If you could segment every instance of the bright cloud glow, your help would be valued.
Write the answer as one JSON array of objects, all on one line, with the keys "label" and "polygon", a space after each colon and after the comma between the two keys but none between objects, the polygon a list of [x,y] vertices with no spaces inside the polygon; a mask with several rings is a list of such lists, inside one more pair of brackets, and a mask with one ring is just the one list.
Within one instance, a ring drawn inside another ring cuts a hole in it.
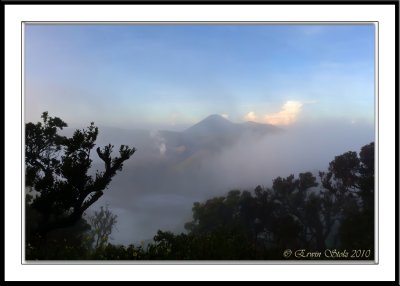
[{"label": "bright cloud glow", "polygon": [[281,111],[269,115],[265,115],[264,118],[264,122],[267,123],[275,125],[287,125],[292,123],[295,122],[300,112],[303,105],[301,102],[295,101],[287,101],[283,106]]},{"label": "bright cloud glow", "polygon": [[256,116],[255,112],[250,112],[244,116],[244,120],[249,121],[257,121],[257,114]]},{"label": "bright cloud glow", "polygon": [[221,114],[221,116],[227,119],[229,118],[229,115],[225,113],[223,114]]},{"label": "bright cloud glow", "polygon": [[266,123],[276,125],[287,125],[291,124],[296,121],[299,114],[304,103],[297,101],[287,101],[282,107],[281,111],[275,113],[269,114],[264,115],[260,117],[256,113],[252,111],[248,113],[244,116],[244,120],[262,123]]}]

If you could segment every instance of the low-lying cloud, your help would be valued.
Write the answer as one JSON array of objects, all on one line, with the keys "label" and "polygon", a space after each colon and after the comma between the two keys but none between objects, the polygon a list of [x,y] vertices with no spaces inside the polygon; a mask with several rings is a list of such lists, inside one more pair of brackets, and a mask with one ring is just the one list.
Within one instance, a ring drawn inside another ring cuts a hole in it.
[{"label": "low-lying cloud", "polygon": [[[262,138],[258,137],[244,136],[228,147],[221,148],[216,152],[208,152],[204,150],[188,155],[186,147],[178,146],[172,148],[169,141],[164,138],[165,152],[160,152],[160,135],[147,133],[147,139],[143,139],[145,133],[124,131],[124,133],[114,132],[112,138],[100,131],[99,144],[111,142],[116,146],[126,144],[137,147],[137,152],[124,165],[122,172],[117,174],[102,198],[91,208],[95,209],[106,204],[119,215],[118,219],[117,232],[113,233],[114,243],[137,243],[143,240],[152,239],[158,229],[176,232],[184,231],[183,224],[191,219],[191,209],[194,201],[204,201],[213,197],[223,195],[233,189],[245,189],[252,191],[257,185],[272,186],[272,180],[278,176],[284,177],[302,172],[311,171],[316,175],[319,170],[326,170],[330,162],[336,156],[348,151],[359,151],[362,146],[374,140],[374,125],[365,123],[351,124],[347,121],[332,120],[310,124],[296,123],[286,127],[284,132],[269,134]],[[98,160],[94,164],[94,168],[103,168]],[[180,149],[173,158],[169,157],[175,149]]]},{"label": "low-lying cloud", "polygon": [[157,131],[151,131],[150,134],[151,138],[153,138],[156,145],[159,150],[161,156],[164,156],[166,152],[167,148],[165,142],[165,138]]}]

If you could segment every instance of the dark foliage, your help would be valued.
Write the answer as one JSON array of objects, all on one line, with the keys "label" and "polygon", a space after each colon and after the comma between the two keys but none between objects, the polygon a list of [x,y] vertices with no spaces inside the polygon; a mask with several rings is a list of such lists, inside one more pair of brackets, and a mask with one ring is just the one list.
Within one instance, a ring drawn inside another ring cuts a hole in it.
[{"label": "dark foliage", "polygon": [[[282,252],[286,249],[303,249],[323,252],[327,249],[358,250],[370,250],[372,254],[363,259],[373,259],[374,239],[374,142],[362,147],[359,157],[356,152],[348,152],[336,157],[329,165],[328,172],[319,174],[321,185],[311,172],[299,174],[297,178],[293,175],[283,178],[279,177],[274,180],[271,189],[259,186],[255,189],[253,194],[247,191],[231,191],[224,197],[213,198],[203,203],[193,203],[193,220],[185,225],[190,235],[215,235],[220,232],[226,234],[221,239],[221,247],[225,246],[226,242],[239,235],[237,250],[244,246],[248,251],[243,259],[282,259]],[[225,259],[230,259],[230,253],[226,253]],[[242,259],[239,254],[235,259]]]},{"label": "dark foliage", "polygon": [[[42,115],[43,123],[26,123],[26,187],[38,195],[27,194],[26,205],[26,259],[162,260],[280,260],[289,258],[282,255],[286,249],[296,250],[303,249],[307,252],[342,251],[362,250],[369,251],[367,255],[352,258],[348,256],[342,259],[374,259],[374,142],[361,148],[360,153],[350,151],[335,157],[326,172],[319,172],[318,177],[309,172],[274,179],[271,188],[258,186],[252,191],[232,190],[224,196],[215,197],[201,203],[196,201],[193,205],[193,220],[185,224],[186,233],[177,234],[159,230],[150,244],[137,246],[133,245],[126,246],[109,244],[108,240],[117,219],[108,209],[102,209],[89,219],[89,224],[83,217],[84,212],[100,198],[116,173],[122,169],[123,164],[136,150],[122,145],[118,157],[111,158],[112,144],[96,150],[99,157],[103,160],[105,169],[93,177],[88,175],[91,165],[90,152],[94,148],[99,129],[92,124],[85,130],[76,130],[71,139],[60,135],[58,131],[67,126],[61,119],[49,117],[46,112]],[[318,259],[330,259],[322,254]]]},{"label": "dark foliage", "polygon": [[[119,156],[112,158],[111,153],[114,146],[110,145],[96,149],[98,156],[104,161],[104,171],[97,171],[95,177],[88,175],[92,164],[91,153],[98,135],[98,129],[93,122],[85,130],[76,130],[71,138],[59,135],[59,131],[68,125],[58,117],[49,117],[46,111],[42,115],[43,122],[34,123],[27,123],[25,127],[25,162],[26,188],[37,195],[28,195],[26,209],[26,241],[30,251],[26,250],[28,260],[32,252],[41,248],[45,245],[55,245],[58,237],[62,237],[64,241],[64,248],[69,246],[67,236],[71,236],[72,228],[80,234],[73,240],[82,241],[82,229],[78,225],[87,225],[82,216],[87,209],[101,197],[117,172],[122,170],[123,162],[132,156],[136,149],[122,145],[119,150]],[[47,249],[43,254],[42,259],[52,259],[56,257],[62,257]],[[74,242],[71,247],[77,247]],[[37,254],[31,257],[38,258]],[[54,232],[59,234],[53,236]]]},{"label": "dark foliage", "polygon": [[[257,186],[253,192],[236,190],[232,190],[225,196],[215,197],[202,203],[196,202],[193,206],[193,220],[185,224],[188,233],[174,234],[168,231],[159,231],[150,245],[145,249],[141,246],[136,249],[132,244],[128,248],[109,245],[102,259],[155,260],[282,260],[284,249],[296,250],[303,249],[307,252],[321,253],[320,257],[311,259],[332,259],[332,253],[348,253],[343,259],[365,259],[370,260],[374,258],[374,142],[362,147],[359,157],[356,152],[348,152],[336,157],[330,164],[327,172],[320,172],[318,180],[311,172],[301,173],[296,177],[292,175],[285,178],[279,177],[274,180],[271,189]],[[364,250],[366,255],[351,257],[353,250]],[[290,259],[309,259],[300,257],[291,256]],[[326,257],[324,254],[326,250],[330,251]]]}]

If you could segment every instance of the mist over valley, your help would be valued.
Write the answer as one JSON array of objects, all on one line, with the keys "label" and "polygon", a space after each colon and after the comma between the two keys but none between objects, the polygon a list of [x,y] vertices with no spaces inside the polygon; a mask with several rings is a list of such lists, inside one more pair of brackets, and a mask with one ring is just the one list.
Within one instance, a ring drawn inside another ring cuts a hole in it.
[{"label": "mist over valley", "polygon": [[[131,159],[124,163],[124,171],[115,177],[101,199],[93,205],[92,210],[107,204],[114,213],[118,215],[117,229],[112,233],[113,243],[129,244],[152,239],[158,229],[180,232],[184,231],[184,224],[191,220],[193,202],[203,201],[235,189],[253,191],[258,184],[270,188],[273,179],[279,176],[284,177],[302,172],[310,171],[317,176],[319,171],[326,170],[330,161],[336,156],[350,150],[358,152],[363,145],[374,140],[374,127],[367,123],[352,124],[343,120],[334,120],[316,123],[300,123],[289,126],[281,127],[253,122],[234,123],[219,115],[210,115],[201,121],[181,131],[133,129],[124,129],[100,126],[97,146],[101,147],[111,143],[115,146],[114,153],[121,144],[135,147],[136,151]],[[93,174],[96,169],[102,170],[103,164],[97,156],[93,156]],[[73,128],[68,128],[64,133],[69,133]]]}]

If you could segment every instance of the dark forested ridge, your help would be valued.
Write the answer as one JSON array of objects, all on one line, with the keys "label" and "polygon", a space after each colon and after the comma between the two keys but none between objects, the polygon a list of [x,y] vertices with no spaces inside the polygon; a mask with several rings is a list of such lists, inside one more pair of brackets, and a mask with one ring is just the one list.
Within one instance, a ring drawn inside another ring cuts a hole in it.
[{"label": "dark forested ridge", "polygon": [[359,152],[349,151],[334,158],[329,164],[328,170],[314,174],[310,172],[274,178],[272,186],[258,186],[253,190],[230,190],[226,195],[214,197],[202,202],[194,202],[192,210],[192,220],[185,224],[186,232],[178,234],[160,229],[149,244],[123,246],[111,244],[108,240],[117,219],[108,208],[102,209],[91,216],[86,216],[85,211],[100,198],[118,171],[122,170],[123,164],[136,150],[123,145],[119,150],[119,156],[112,158],[112,144],[97,149],[97,155],[104,163],[104,170],[97,172],[95,176],[88,175],[92,160],[91,151],[95,146],[98,130],[93,123],[85,130],[78,130],[69,138],[60,136],[58,132],[67,124],[60,119],[50,117],[44,112],[43,123],[26,123],[25,154],[26,188],[25,252],[27,260],[242,260],[325,259],[374,259],[374,142],[364,145]]}]

